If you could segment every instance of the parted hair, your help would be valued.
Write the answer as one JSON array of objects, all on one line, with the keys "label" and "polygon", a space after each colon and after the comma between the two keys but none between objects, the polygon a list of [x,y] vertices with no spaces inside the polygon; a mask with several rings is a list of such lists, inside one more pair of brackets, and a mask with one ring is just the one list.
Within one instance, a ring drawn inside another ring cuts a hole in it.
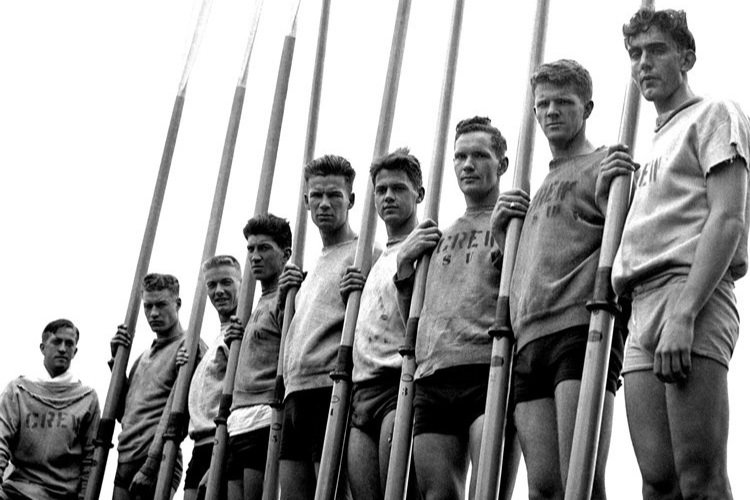
[{"label": "parted hair", "polygon": [[304,167],[304,174],[305,182],[309,181],[310,177],[315,176],[343,176],[350,190],[352,189],[354,180],[356,173],[348,160],[338,155],[328,154],[312,160]]},{"label": "parted hair", "polygon": [[491,124],[491,119],[487,117],[474,116],[474,117],[462,120],[457,124],[454,142],[462,135],[468,133],[478,131],[484,132],[490,134],[492,148],[498,159],[504,158],[507,150],[507,142],[499,130]]},{"label": "parted hair", "polygon": [[629,22],[623,25],[623,33],[627,49],[631,38],[636,35],[647,31],[653,26],[655,26],[665,33],[669,35],[681,49],[696,51],[695,40],[687,24],[686,13],[682,10],[665,9],[663,10],[656,10],[645,8],[640,8],[632,17]]},{"label": "parted hair", "polygon": [[243,234],[246,240],[251,235],[265,235],[270,236],[275,243],[282,249],[291,247],[292,241],[292,236],[290,226],[287,220],[270,214],[260,215],[249,219],[243,230]]},{"label": "parted hair", "polygon": [[376,178],[378,173],[383,170],[392,170],[401,171],[405,173],[415,189],[421,188],[423,184],[423,180],[421,166],[419,161],[415,156],[411,154],[408,148],[403,147],[376,159],[372,164],[370,168],[370,176],[373,184],[375,184]]},{"label": "parted hair", "polygon": [[593,83],[589,72],[581,64],[574,60],[568,59],[562,59],[542,64],[536,68],[531,77],[530,82],[533,90],[536,90],[537,85],[541,83],[548,83],[558,87],[571,86],[574,88],[576,93],[585,103],[591,100],[593,92]]},{"label": "parted hair", "polygon": [[231,255],[216,255],[209,258],[203,262],[202,267],[202,272],[206,272],[210,269],[226,266],[232,267],[238,271],[241,275],[241,268],[240,264],[236,258]]},{"label": "parted hair", "polygon": [[179,280],[174,276],[169,274],[149,273],[142,279],[142,292],[146,292],[168,290],[175,296],[179,296]]},{"label": "parted hair", "polygon": [[71,328],[75,331],[76,343],[79,339],[80,335],[79,329],[68,319],[61,318],[48,323],[44,328],[42,334],[42,342],[44,342],[52,335],[56,333],[59,329],[66,328]]}]

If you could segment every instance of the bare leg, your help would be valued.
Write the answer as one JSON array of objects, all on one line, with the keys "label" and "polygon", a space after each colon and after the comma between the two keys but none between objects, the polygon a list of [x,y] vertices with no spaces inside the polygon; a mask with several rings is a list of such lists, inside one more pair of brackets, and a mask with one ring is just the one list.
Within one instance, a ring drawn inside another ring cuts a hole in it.
[{"label": "bare leg", "polygon": [[520,459],[522,454],[513,417],[512,408],[508,408],[509,416],[506,421],[501,473],[498,500],[512,500]]},{"label": "bare leg", "polygon": [[357,428],[351,427],[347,452],[348,469],[350,473],[350,483],[353,496],[355,500],[377,500],[382,498],[380,470],[378,454],[379,445],[366,433]]},{"label": "bare leg", "polygon": [[466,440],[454,435],[431,433],[426,433],[415,436],[414,441],[414,459],[419,489],[424,500],[463,500],[465,492],[465,485],[468,466],[467,448],[468,444]]},{"label": "bare leg", "polygon": [[555,404],[553,398],[546,398],[517,403],[515,410],[515,423],[527,470],[529,496],[530,500],[563,499],[563,493],[559,457],[557,423]]},{"label": "bare leg", "polygon": [[243,485],[242,481],[238,480],[232,480],[227,483],[227,500],[244,500],[244,492]]},{"label": "bare leg", "polygon": [[[385,491],[391,447],[395,417],[395,409],[384,416],[381,425],[379,440],[379,472],[381,492],[378,498],[382,498]],[[352,478],[353,473],[348,477]]]},{"label": "bare leg", "polygon": [[186,500],[197,500],[198,496],[198,490],[196,489],[185,489],[183,495],[183,499]]},{"label": "bare leg", "polygon": [[314,499],[316,481],[317,465],[314,469],[312,465],[308,462],[287,460],[281,460],[279,464],[279,473],[280,495],[281,500],[310,500]]},{"label": "bare leg", "polygon": [[472,465],[472,469],[470,481],[469,494],[469,498],[474,498],[477,478],[478,474],[478,466],[481,447],[483,426],[484,420],[484,415],[480,415],[471,425],[469,431],[469,453]]},{"label": "bare leg", "polygon": [[243,482],[244,500],[261,500],[263,491],[264,472],[253,469],[244,469],[243,474]]}]

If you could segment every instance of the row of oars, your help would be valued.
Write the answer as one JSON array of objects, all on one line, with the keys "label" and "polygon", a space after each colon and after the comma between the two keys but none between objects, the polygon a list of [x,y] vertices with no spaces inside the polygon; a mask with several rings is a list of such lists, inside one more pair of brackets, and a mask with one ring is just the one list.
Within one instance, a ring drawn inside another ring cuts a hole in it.
[{"label": "row of oars", "polygon": [[[592,317],[565,499],[586,499],[590,497],[600,426],[606,374],[616,303],[608,279],[628,204],[631,178],[623,177],[612,182],[596,287],[591,307]],[[512,485],[514,478],[501,477],[513,341],[508,304],[511,278],[523,221],[514,218],[508,226],[496,316],[490,335],[494,337],[478,475],[476,499],[496,500],[503,481]],[[316,500],[334,499],[345,440],[351,390],[352,345],[362,292],[352,292],[348,298],[340,348],[333,378],[332,397],[315,495]],[[405,340],[400,350],[403,357],[402,373],[385,497],[394,500],[404,497],[411,453],[413,380],[416,365],[414,354],[417,328],[424,298],[429,256],[425,256],[418,263]],[[188,77],[207,18],[211,0],[204,0],[177,94],[125,318],[129,332],[134,333],[140,304],[140,281],[147,271],[185,98]],[[195,365],[206,296],[200,272],[187,332],[188,362],[179,368],[164,444],[163,456],[156,486],[156,499],[168,499],[171,492],[171,478],[180,441],[184,438],[188,417],[186,411],[189,384]],[[425,217],[437,221],[463,13],[463,0],[455,0],[432,158],[432,169],[426,198]],[[201,262],[214,255],[241,116],[250,58],[263,2],[258,0],[234,97]],[[284,41],[259,183],[254,215],[267,213],[296,37],[298,0],[290,29]],[[375,159],[387,152],[391,134],[411,1],[399,1],[373,155]],[[97,437],[95,456],[86,494],[88,500],[98,499],[115,424],[115,410],[122,394],[130,349],[118,348]],[[217,500],[223,483],[228,438],[226,425],[241,346],[235,341],[231,346],[215,436],[206,499]],[[322,2],[303,161],[303,165],[314,157],[330,7],[330,0]],[[275,499],[278,491],[278,447],[281,431],[284,388],[280,352],[263,496],[265,500]],[[529,191],[534,137],[533,92],[527,87],[513,186]],[[368,183],[355,263],[365,275],[370,270],[376,222],[372,184]],[[529,74],[542,62],[549,0],[538,0],[529,63]],[[638,88],[629,85],[621,127],[620,142],[633,146],[638,109]],[[305,184],[302,176],[293,243],[292,263],[302,267],[306,226],[306,210],[302,201]],[[237,312],[244,326],[250,318],[255,287],[247,256]],[[296,290],[290,290],[286,298],[281,347],[293,315]],[[643,6],[652,6],[652,2],[644,0]]]}]

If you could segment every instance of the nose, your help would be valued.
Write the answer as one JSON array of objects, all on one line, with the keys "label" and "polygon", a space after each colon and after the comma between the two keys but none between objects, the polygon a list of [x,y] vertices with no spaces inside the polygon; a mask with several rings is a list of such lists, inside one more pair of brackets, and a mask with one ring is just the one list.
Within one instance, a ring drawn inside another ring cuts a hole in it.
[{"label": "nose", "polygon": [[322,196],[321,201],[319,205],[320,208],[328,208],[331,206],[331,202],[330,198],[326,195]]},{"label": "nose", "polygon": [[395,198],[394,192],[392,188],[388,187],[386,190],[384,199],[386,200],[384,201],[393,201]]},{"label": "nose", "polygon": [[551,101],[548,106],[547,111],[547,115],[550,116],[555,116],[559,115],[559,109],[557,105],[554,101]]}]

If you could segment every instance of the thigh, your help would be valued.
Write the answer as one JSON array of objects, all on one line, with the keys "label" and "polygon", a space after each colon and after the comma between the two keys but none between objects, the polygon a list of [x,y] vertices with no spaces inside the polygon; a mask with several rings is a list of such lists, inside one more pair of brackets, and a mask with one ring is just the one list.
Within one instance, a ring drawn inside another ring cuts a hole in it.
[{"label": "thigh", "polygon": [[280,500],[310,500],[314,499],[316,482],[315,469],[312,463],[306,461],[284,460],[280,460],[279,465],[279,474],[280,496]]},{"label": "thigh", "polygon": [[527,471],[527,477],[530,496],[536,495],[543,497],[550,497],[562,491],[558,445],[558,437],[555,401],[551,398],[543,398],[530,401],[518,402],[515,408],[515,423]]},{"label": "thigh", "polygon": [[468,465],[467,440],[451,434],[423,433],[414,437],[414,461],[418,485],[424,500],[446,499],[459,500],[463,498]]},{"label": "thigh", "polygon": [[243,474],[243,496],[244,500],[261,500],[263,491],[264,471],[261,471],[253,469],[244,469]]},{"label": "thigh", "polygon": [[353,495],[356,500],[373,499],[382,498],[379,471],[378,442],[374,440],[372,436],[357,427],[350,427],[347,451],[347,462],[349,474],[349,480]]},{"label": "thigh", "polygon": [[624,376],[624,388],[627,419],[631,440],[644,485],[644,498],[650,498],[648,491],[665,494],[674,490],[677,483],[673,455],[664,384],[650,370],[631,371]]},{"label": "thigh", "polygon": [[726,463],[729,411],[728,404],[727,377],[727,369],[719,362],[699,356],[692,356],[692,371],[685,383],[666,385],[666,398],[675,466],[683,494],[687,496],[688,491],[697,492],[701,498],[706,491],[720,492],[722,496],[728,492],[728,482],[726,478]]},{"label": "thigh", "polygon": [[378,448],[378,456],[380,475],[380,482],[383,494],[385,492],[385,488],[391,449],[396,412],[395,410],[391,410],[383,417],[380,428]]}]

